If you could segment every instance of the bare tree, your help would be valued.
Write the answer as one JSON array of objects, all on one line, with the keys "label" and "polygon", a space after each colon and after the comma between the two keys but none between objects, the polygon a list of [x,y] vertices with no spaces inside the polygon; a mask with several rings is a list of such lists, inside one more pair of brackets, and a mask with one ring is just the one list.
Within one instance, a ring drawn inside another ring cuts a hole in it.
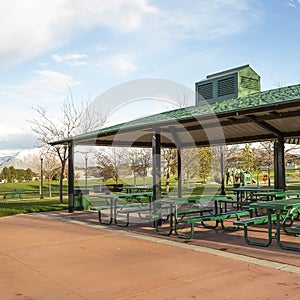
[{"label": "bare tree", "polygon": [[64,177],[64,173],[68,157],[68,149],[67,145],[58,145],[55,147],[49,147],[49,143],[50,141],[67,139],[76,134],[83,133],[100,128],[105,121],[105,117],[103,113],[96,112],[93,108],[93,104],[91,103],[90,99],[86,102],[82,102],[78,105],[76,105],[70,90],[70,96],[65,99],[60,110],[61,116],[57,118],[53,118],[49,116],[46,109],[40,106],[34,107],[33,110],[37,113],[37,117],[29,121],[32,125],[32,130],[37,136],[38,141],[41,146],[48,148],[47,152],[54,152],[58,156],[61,163],[60,180],[60,202],[63,202],[62,186]]},{"label": "bare tree", "polygon": [[113,147],[112,148],[106,149],[102,149],[96,153],[96,162],[99,174],[101,178],[105,181],[111,178],[115,180],[115,181],[117,185],[120,177],[120,171],[121,167],[124,163],[124,158],[126,157],[125,152],[127,151],[123,148],[119,148]]},{"label": "bare tree", "polygon": [[[274,149],[273,142],[269,141],[265,141],[267,142],[261,142],[260,145],[262,146],[263,150],[262,156],[261,154],[260,156],[261,166],[266,166],[268,175],[267,173],[268,186],[272,185],[271,184],[270,173],[271,166],[273,165],[273,155]],[[265,178],[265,176],[262,177]]]},{"label": "bare tree", "polygon": [[52,197],[52,181],[54,176],[59,172],[60,164],[60,163],[56,154],[52,152],[48,153],[44,156],[43,165],[45,179],[46,179],[48,183],[49,194],[49,198],[51,201]]},{"label": "bare tree", "polygon": [[166,193],[169,193],[170,187],[170,181],[171,173],[173,174],[175,173],[175,169],[177,165],[177,149],[169,148],[164,148],[163,151],[163,156],[166,161],[165,171],[166,177]]},{"label": "bare tree", "polygon": [[189,188],[190,180],[191,178],[195,176],[199,177],[198,176],[199,171],[199,156],[197,151],[195,148],[189,149],[191,148],[187,149],[183,149],[181,154],[182,156],[182,168],[184,176],[184,181],[186,181]]},{"label": "bare tree", "polygon": [[137,175],[139,175],[143,178],[144,182],[144,186],[146,183],[146,179],[150,165],[151,165],[151,150],[149,149],[132,149],[129,154],[129,161],[130,167],[133,172],[134,178],[134,185],[136,185],[136,179]]}]

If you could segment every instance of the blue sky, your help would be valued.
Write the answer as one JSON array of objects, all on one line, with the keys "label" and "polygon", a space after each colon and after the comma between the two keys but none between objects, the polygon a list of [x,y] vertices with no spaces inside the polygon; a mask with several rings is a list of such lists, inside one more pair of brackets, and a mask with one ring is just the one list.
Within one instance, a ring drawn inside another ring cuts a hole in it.
[{"label": "blue sky", "polygon": [[0,109],[2,113],[0,124],[0,151],[34,147],[34,141],[28,120],[37,115],[31,108],[40,105],[47,109],[50,116],[56,117],[63,99],[69,96],[69,87],[75,99],[81,101],[90,97],[94,99],[109,89],[128,81],[145,78],[160,78],[179,82],[193,90],[195,83],[209,74],[249,63],[260,76],[263,90],[300,83],[299,41],[300,23],[300,0],[177,0],[170,1],[124,0],[50,0],[1,0],[0,5],[1,26],[0,31]]}]

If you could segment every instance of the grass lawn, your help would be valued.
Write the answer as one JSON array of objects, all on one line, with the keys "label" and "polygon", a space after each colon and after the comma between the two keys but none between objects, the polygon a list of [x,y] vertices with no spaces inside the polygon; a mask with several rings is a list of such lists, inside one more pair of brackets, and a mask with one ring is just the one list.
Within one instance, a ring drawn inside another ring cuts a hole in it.
[{"label": "grass lawn", "polygon": [[68,208],[68,204],[66,203],[62,203],[64,204],[59,203],[59,200],[20,200],[21,201],[16,201],[0,202],[0,217],[25,213],[44,212],[48,211],[52,211],[63,210]]},{"label": "grass lawn", "polygon": [[[68,209],[67,199],[64,204],[59,203],[58,197],[59,195],[59,185],[57,181],[52,181],[52,200],[49,199],[49,190],[46,183],[44,186],[44,194],[43,192],[44,199],[40,200],[39,181],[33,181],[30,182],[4,183],[0,184],[0,217],[11,215],[26,213],[51,211]],[[189,187],[187,184],[183,184],[182,194],[184,198],[193,195],[220,193],[220,185],[212,184],[202,184],[198,182],[192,182]],[[16,189],[21,189],[25,190],[25,193],[21,195],[21,200],[18,196],[15,198],[4,197],[4,195],[9,194]],[[177,182],[172,178],[170,185],[170,189],[171,195],[177,195]],[[300,190],[300,184],[293,181],[286,188],[290,190]],[[77,181],[75,184],[75,189],[85,187],[85,181]],[[93,184],[99,184],[99,180],[88,180],[88,187],[91,191]],[[67,183],[64,183],[63,192],[65,198],[67,195]],[[126,182],[120,182],[126,185],[134,183],[129,180]],[[231,193],[230,189],[232,186],[226,186],[226,192]],[[152,184],[152,179],[147,177],[147,184]],[[144,183],[141,178],[137,183],[138,184],[143,185]],[[164,177],[162,181],[163,186],[166,181]],[[166,190],[162,187],[162,191]],[[112,181],[108,183],[115,183]]]}]

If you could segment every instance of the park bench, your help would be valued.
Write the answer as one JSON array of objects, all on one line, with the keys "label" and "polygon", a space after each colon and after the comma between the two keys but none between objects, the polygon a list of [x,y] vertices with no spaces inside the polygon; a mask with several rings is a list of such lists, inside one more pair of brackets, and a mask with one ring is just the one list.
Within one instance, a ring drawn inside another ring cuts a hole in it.
[{"label": "park bench", "polygon": [[[181,222],[189,225],[190,227],[190,231],[189,235],[179,234],[176,229],[175,232],[178,238],[190,239],[193,238],[194,232],[194,228],[196,223],[200,223],[206,228],[214,229],[217,227],[220,222],[223,230],[236,230],[239,228],[237,227],[225,227],[223,223],[224,220],[229,219],[235,218],[240,219],[240,217],[246,216],[250,215],[248,211],[229,211],[227,212],[223,212],[218,214],[206,215],[199,217],[186,217],[182,219],[181,218]],[[209,225],[205,224],[205,222],[209,222],[210,221],[215,221],[215,225]]]},{"label": "park bench", "polygon": [[3,197],[4,200],[9,199],[16,199],[16,198],[20,199],[22,198],[22,194],[25,194],[26,192],[26,190],[24,189],[13,189],[12,192],[4,194]]}]

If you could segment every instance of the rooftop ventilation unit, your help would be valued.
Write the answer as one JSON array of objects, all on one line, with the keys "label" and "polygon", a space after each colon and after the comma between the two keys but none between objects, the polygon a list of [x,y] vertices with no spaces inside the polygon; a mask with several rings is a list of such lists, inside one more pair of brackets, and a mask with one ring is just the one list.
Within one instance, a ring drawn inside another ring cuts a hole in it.
[{"label": "rooftop ventilation unit", "polygon": [[260,92],[261,89],[260,84],[260,77],[249,65],[245,65],[240,67],[228,70],[213,74],[207,76],[206,79],[196,83],[195,85],[196,89],[196,105],[205,100],[209,103],[214,103],[222,100],[235,98],[247,95],[253,93]]}]

